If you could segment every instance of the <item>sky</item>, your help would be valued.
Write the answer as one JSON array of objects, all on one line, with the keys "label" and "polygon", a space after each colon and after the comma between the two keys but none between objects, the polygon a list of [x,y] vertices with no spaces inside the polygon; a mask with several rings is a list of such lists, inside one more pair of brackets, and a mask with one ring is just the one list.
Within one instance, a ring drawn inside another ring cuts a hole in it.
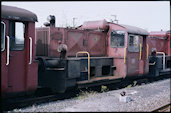
[{"label": "sky", "polygon": [[119,24],[123,24],[130,25],[142,28],[147,30],[148,31],[160,31],[161,29],[165,31],[170,29],[170,1],[116,1],[92,1],[94,2],[88,1],[83,1],[75,2],[77,1],[65,2],[60,1],[56,2],[55,1],[43,2],[39,1],[35,2],[32,1],[28,2],[21,1],[15,2],[9,2],[5,1],[7,2],[1,2],[1,5],[15,6],[21,8],[23,8],[35,13],[36,14],[38,18],[38,22],[36,23],[36,27],[44,27],[43,23],[47,21],[47,17],[50,15],[54,15],[56,18],[56,26],[59,27],[73,26],[73,18],[77,18],[75,19],[74,20],[74,26],[78,26],[82,24],[86,21],[104,20],[105,19],[106,21],[110,21],[115,19],[113,15],[116,15],[116,19],[117,19]]}]

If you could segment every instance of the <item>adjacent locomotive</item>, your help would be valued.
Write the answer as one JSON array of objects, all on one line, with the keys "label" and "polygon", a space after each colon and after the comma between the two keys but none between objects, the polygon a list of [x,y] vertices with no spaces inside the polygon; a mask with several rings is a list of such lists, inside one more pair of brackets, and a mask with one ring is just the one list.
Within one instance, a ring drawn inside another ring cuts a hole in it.
[{"label": "adjacent locomotive", "polygon": [[1,93],[3,96],[9,94],[13,94],[21,92],[27,92],[29,93],[36,90],[37,88],[37,80],[38,62],[34,61],[35,53],[35,23],[37,20],[37,16],[33,13],[27,10],[15,7],[1,5],[1,57]]},{"label": "adjacent locomotive", "polygon": [[147,37],[147,41],[149,46],[149,51],[150,51],[154,50],[156,53],[156,57],[153,58],[152,56],[149,57],[149,61],[151,61],[155,60],[156,64],[154,65],[150,65],[149,68],[150,66],[149,75],[152,76],[157,76],[165,74],[170,74],[171,70],[171,52],[170,54],[171,48],[171,43],[170,36],[171,32],[169,31],[154,31],[156,32],[152,31],[154,32],[150,32],[150,34],[148,38]]},{"label": "adjacent locomotive", "polygon": [[[28,93],[33,92],[38,88],[49,88],[57,92],[64,92],[68,89],[75,87],[79,87],[79,88],[119,82],[128,78],[146,77],[157,76],[163,74],[167,74],[171,71],[170,68],[170,50],[171,46],[170,41],[170,32],[149,33],[143,29],[127,25],[121,25],[104,20],[100,21],[89,21],[76,28],[69,28],[55,27],[55,17],[51,15],[49,19],[50,23],[45,23],[46,27],[40,27],[35,29],[35,23],[37,20],[37,16],[31,12],[20,8],[7,6],[2,5],[1,26],[1,92],[4,97],[8,94]],[[156,64],[152,65],[148,63],[152,60],[151,51],[151,50],[155,49],[157,56]],[[161,44],[161,46],[157,45]]]}]

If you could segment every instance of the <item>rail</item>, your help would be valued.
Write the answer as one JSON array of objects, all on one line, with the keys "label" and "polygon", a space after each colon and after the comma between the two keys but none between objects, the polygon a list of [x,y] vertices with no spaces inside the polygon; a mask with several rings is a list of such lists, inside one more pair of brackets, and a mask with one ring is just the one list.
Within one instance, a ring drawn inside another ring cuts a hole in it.
[{"label": "rail", "polygon": [[162,54],[163,56],[163,70],[165,70],[165,53],[163,52],[156,52],[156,54]]},{"label": "rail", "polygon": [[85,53],[88,55],[88,80],[90,80],[90,54],[86,51],[80,51],[76,53],[76,58],[78,54]]},{"label": "rail", "polygon": [[170,108],[171,103],[167,104],[166,104],[154,109],[155,110],[150,111],[153,112],[160,112],[169,110]]}]

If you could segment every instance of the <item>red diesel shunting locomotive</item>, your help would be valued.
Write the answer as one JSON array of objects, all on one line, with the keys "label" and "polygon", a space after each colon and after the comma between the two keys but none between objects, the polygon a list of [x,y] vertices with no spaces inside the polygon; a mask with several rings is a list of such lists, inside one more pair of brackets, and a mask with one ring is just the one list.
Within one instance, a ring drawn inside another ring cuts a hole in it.
[{"label": "red diesel shunting locomotive", "polygon": [[[144,76],[156,76],[170,72],[169,62],[170,64],[170,46],[170,32],[163,35],[169,38],[162,38],[165,43],[160,50],[156,45],[152,44],[158,41],[150,35],[146,30],[132,26],[115,24],[104,20],[100,21],[90,21],[85,23],[77,28],[65,28],[55,27],[55,17],[51,15],[49,19],[50,23],[45,23],[46,27],[36,28],[35,30],[35,23],[37,20],[37,16],[33,13],[26,10],[14,7],[2,6],[1,25],[1,88],[1,92],[3,95],[15,93],[28,92],[35,91],[38,87],[45,88],[50,88],[58,92],[65,92],[68,88],[79,87],[86,87],[119,82],[128,78]],[[156,48],[157,56],[155,57],[156,61],[156,65],[149,65],[149,61],[154,58],[150,54],[152,48]],[[61,50],[64,49],[65,57],[60,58]],[[169,48],[164,49],[166,43]],[[66,46],[61,46],[62,44]]]}]

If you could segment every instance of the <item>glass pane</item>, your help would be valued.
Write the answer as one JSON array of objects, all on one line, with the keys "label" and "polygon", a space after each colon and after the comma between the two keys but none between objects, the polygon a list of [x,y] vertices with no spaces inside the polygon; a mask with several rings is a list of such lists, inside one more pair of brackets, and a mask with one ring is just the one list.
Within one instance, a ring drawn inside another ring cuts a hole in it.
[{"label": "glass pane", "polygon": [[5,47],[5,24],[1,23],[1,51],[3,51]]},{"label": "glass pane", "polygon": [[131,52],[138,52],[139,50],[139,36],[137,35],[129,35],[129,46],[128,50]]},{"label": "glass pane", "polygon": [[133,46],[134,36],[130,36],[129,45],[129,46]]},{"label": "glass pane", "polygon": [[25,24],[16,22],[15,27],[15,43],[18,44],[24,44],[24,25]]},{"label": "glass pane", "polygon": [[129,46],[138,46],[138,38],[140,37],[136,36],[131,36],[130,35]]},{"label": "glass pane", "polygon": [[124,46],[124,42],[125,32],[123,31],[112,31],[111,34],[111,46],[114,47],[123,47]]},{"label": "glass pane", "polygon": [[25,26],[22,22],[18,22],[10,21],[9,24],[9,29],[10,43],[10,50],[23,50],[24,48],[24,40]]},{"label": "glass pane", "polygon": [[139,37],[138,36],[134,36],[134,40],[133,44],[134,46],[138,46],[138,39]]}]

